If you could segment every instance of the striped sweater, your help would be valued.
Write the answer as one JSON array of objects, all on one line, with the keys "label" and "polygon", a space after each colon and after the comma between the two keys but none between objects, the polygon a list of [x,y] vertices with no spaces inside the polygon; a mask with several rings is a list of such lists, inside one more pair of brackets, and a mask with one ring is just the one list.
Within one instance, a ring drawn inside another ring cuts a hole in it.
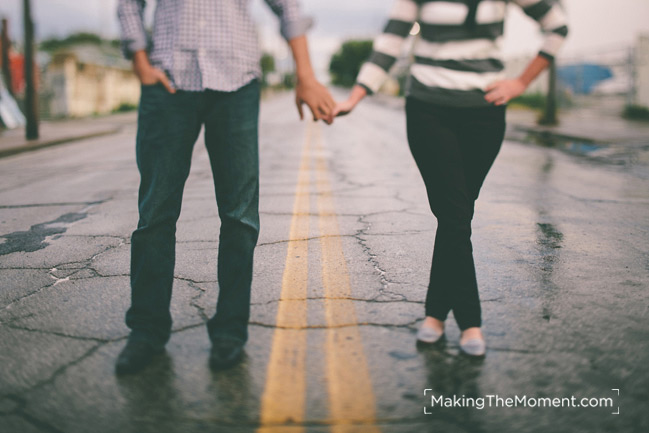
[{"label": "striped sweater", "polygon": [[553,60],[568,34],[567,19],[562,7],[556,0],[396,0],[384,32],[375,39],[371,57],[362,67],[356,81],[370,93],[376,93],[388,76],[388,72],[401,54],[408,36],[416,22],[420,27],[420,33],[414,44],[414,63],[411,67],[406,91],[407,95],[439,105],[466,107],[476,107],[490,105],[484,98],[486,86],[494,81],[504,79],[504,65],[501,55],[506,7],[511,2],[520,6],[525,13],[539,23],[544,33],[544,42],[539,54]]}]

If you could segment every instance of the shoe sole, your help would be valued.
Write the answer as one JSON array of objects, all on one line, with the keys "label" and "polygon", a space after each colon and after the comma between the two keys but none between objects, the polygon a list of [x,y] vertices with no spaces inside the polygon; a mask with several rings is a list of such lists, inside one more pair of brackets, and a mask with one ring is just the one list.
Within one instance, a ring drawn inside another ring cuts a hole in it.
[{"label": "shoe sole", "polygon": [[240,363],[243,358],[243,351],[241,351],[241,352],[238,356],[231,360],[227,362],[221,363],[217,363],[213,361],[210,358],[209,362],[209,366],[212,371],[220,371],[228,369]]},{"label": "shoe sole", "polygon": [[446,340],[445,334],[442,334],[439,338],[433,341],[428,341],[417,338],[416,340],[417,344],[434,345],[442,342]]},{"label": "shoe sole", "polygon": [[115,374],[119,376],[123,376],[130,375],[137,373],[143,370],[147,367],[151,365],[157,358],[165,352],[165,349],[155,352],[151,357],[148,362],[145,363],[136,367],[129,367],[125,365],[120,364],[116,364],[115,369]]}]

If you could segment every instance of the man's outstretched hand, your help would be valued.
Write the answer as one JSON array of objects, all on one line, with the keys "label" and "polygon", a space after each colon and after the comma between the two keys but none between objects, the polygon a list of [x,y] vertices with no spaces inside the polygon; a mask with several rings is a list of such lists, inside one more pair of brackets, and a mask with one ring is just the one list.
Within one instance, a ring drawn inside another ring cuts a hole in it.
[{"label": "man's outstretched hand", "polygon": [[314,121],[322,120],[329,125],[333,123],[333,114],[336,104],[327,88],[321,84],[314,78],[310,79],[298,80],[296,91],[296,103],[300,117],[300,119],[304,119],[303,105],[306,104],[312,113]]}]

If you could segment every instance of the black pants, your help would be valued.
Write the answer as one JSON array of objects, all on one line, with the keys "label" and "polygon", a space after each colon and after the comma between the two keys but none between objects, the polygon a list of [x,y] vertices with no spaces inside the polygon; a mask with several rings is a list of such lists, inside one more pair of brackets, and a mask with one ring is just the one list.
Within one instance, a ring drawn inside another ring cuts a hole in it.
[{"label": "black pants", "polygon": [[426,301],[426,315],[444,321],[452,309],[460,330],[481,326],[481,310],[471,242],[471,223],[474,212],[474,204],[483,183],[501,147],[505,130],[505,107],[458,108],[437,106],[409,97],[406,104],[408,138],[411,151],[426,185],[430,207],[438,222],[428,291]]}]

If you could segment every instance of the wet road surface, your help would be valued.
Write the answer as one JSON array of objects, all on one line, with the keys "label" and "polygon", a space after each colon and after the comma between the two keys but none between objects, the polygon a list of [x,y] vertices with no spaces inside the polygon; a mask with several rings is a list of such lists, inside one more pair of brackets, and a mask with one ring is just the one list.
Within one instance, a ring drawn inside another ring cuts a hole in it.
[{"label": "wet road surface", "polygon": [[[134,125],[120,133],[0,160],[0,431],[15,432],[509,432],[649,432],[649,331],[647,291],[649,268],[649,181],[613,165],[600,164],[549,148],[506,142],[477,203],[473,237],[488,352],[484,361],[469,359],[458,354],[459,332],[451,316],[447,322],[447,343],[434,347],[416,347],[414,334],[422,318],[436,222],[428,210],[424,188],[405,141],[405,118],[399,103],[369,102],[333,126],[299,123],[289,95],[266,100],[262,107],[261,144],[261,235],[255,258],[250,335],[243,364],[225,372],[211,373],[208,368],[209,341],[204,323],[214,312],[217,295],[216,266],[219,225],[209,164],[202,140],[197,143],[177,234],[177,262],[172,308],[174,331],[165,355],[139,375],[117,379],[112,371],[128,331],[122,320],[129,303],[129,237],[137,222],[136,199],[138,176],[134,160]],[[538,407],[538,398],[571,398],[608,399],[609,407]],[[502,399],[527,396],[530,406],[504,407]],[[431,398],[455,398],[457,407],[433,406]]]}]

